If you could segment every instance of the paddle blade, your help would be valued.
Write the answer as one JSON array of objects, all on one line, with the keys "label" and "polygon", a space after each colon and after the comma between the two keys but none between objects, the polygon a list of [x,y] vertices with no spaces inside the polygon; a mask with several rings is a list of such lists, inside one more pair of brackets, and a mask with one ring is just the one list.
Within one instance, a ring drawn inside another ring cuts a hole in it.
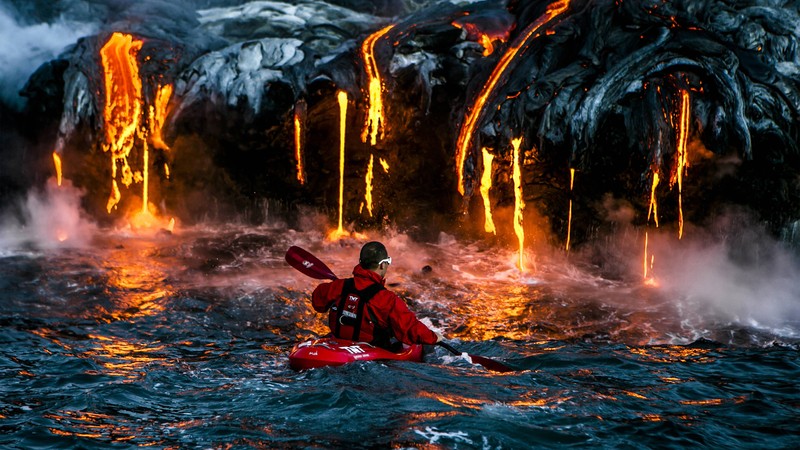
[{"label": "paddle blade", "polygon": [[493,360],[488,358],[476,355],[468,354],[473,363],[479,364],[485,368],[491,371],[504,373],[513,371],[515,370],[498,361]]},{"label": "paddle blade", "polygon": [[[472,362],[473,364],[478,364],[491,371],[500,372],[502,373],[515,371],[504,364],[486,357],[478,356],[480,355],[467,354]],[[436,343],[455,355],[460,355],[463,354],[445,342],[441,341]]]},{"label": "paddle blade", "polygon": [[297,246],[291,246],[287,251],[285,258],[287,263],[297,270],[310,277],[317,279],[327,279],[334,280],[338,277],[323,262],[307,251]]}]

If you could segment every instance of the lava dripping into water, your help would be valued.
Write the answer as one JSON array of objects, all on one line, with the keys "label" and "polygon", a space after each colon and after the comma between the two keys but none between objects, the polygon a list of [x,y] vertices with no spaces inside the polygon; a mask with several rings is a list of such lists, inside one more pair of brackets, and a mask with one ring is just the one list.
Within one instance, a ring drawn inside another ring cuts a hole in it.
[{"label": "lava dripping into water", "polygon": [[682,186],[684,172],[688,166],[687,143],[689,130],[690,108],[690,99],[688,91],[681,89],[681,105],[679,123],[677,146],[677,166],[670,181],[671,186],[677,182],[678,188],[678,201],[679,225],[678,238],[681,239],[683,235],[684,219],[682,205]]},{"label": "lava dripping into water", "polygon": [[572,195],[574,184],[575,172],[575,168],[570,168],[570,185],[569,183],[570,192],[569,207],[568,214],[567,233],[565,249],[568,252],[570,249],[571,229],[572,215],[572,210],[573,204]]},{"label": "lava dripping into water", "polygon": [[54,151],[52,155],[53,156],[55,172],[56,172],[56,177],[57,185],[60,186],[62,185],[62,161],[58,153]]},{"label": "lava dripping into water", "polygon": [[494,157],[488,150],[487,148],[482,148],[483,160],[483,173],[481,180],[480,192],[483,200],[485,215],[484,228],[485,232],[495,234],[496,236],[496,230],[493,219],[489,194],[489,192],[492,186],[492,164]]},{"label": "lava dripping into water", "polygon": [[302,155],[303,133],[303,124],[306,111],[306,103],[300,99],[295,105],[293,117],[294,129],[294,136],[297,179],[301,185],[305,184],[305,174]]},{"label": "lava dripping into water", "polygon": [[462,196],[466,193],[464,167],[469,147],[471,143],[473,134],[482,117],[485,105],[498,86],[511,62],[536,32],[553,18],[565,12],[569,6],[569,0],[559,0],[550,4],[543,15],[538,18],[523,31],[520,36],[503,54],[484,85],[482,90],[475,99],[472,107],[468,108],[458,136],[455,156],[458,187],[458,191]]},{"label": "lava dripping into water", "polygon": [[522,137],[512,139],[513,153],[513,176],[515,197],[514,220],[514,229],[518,239],[519,247],[519,268],[521,272],[525,272],[524,257],[524,240],[523,211],[525,204],[523,198],[521,167],[519,149],[522,142]]},{"label": "lava dripping into water", "polygon": [[101,50],[100,55],[104,71],[105,89],[105,104],[103,114],[106,134],[103,150],[111,153],[112,188],[107,207],[109,213],[119,203],[121,196],[117,182],[117,166],[121,163],[122,181],[128,187],[133,181],[133,174],[127,161],[140,125],[142,98],[142,83],[136,58],[143,44],[142,40],[135,40],[131,35],[114,32]]},{"label": "lava dripping into water", "polygon": [[337,94],[337,99],[339,107],[340,117],[340,122],[339,133],[340,137],[339,148],[339,173],[340,177],[339,184],[339,203],[338,226],[336,230],[331,231],[328,235],[328,240],[337,240],[350,234],[343,229],[343,215],[344,193],[345,157],[345,143],[346,121],[348,97],[346,92],[340,90]]},{"label": "lava dripping into water", "polygon": [[372,190],[372,181],[374,176],[373,172],[374,168],[374,155],[370,155],[370,159],[369,161],[365,178],[365,201],[366,207],[370,217],[374,216],[373,215],[372,209],[373,207]]},{"label": "lava dripping into water", "polygon": [[380,74],[374,54],[376,42],[390,31],[395,25],[389,25],[367,37],[362,44],[361,51],[368,80],[368,111],[363,131],[361,136],[362,142],[366,142],[369,137],[370,145],[375,146],[379,137],[383,138],[385,117],[384,116],[382,96],[383,85]]}]

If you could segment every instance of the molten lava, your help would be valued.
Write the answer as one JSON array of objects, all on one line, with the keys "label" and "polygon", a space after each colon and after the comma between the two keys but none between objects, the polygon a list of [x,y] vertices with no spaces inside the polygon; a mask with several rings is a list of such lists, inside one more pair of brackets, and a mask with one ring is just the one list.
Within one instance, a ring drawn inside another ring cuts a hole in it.
[{"label": "molten lava", "polygon": [[136,58],[144,42],[135,39],[130,35],[119,33],[114,33],[100,51],[101,59],[104,71],[105,89],[105,103],[103,115],[105,124],[105,134],[104,151],[111,152],[112,180],[112,191],[107,204],[108,213],[117,205],[121,197],[116,179],[118,163],[122,166],[122,181],[127,187],[132,181],[132,175],[127,158],[133,146],[141,120],[142,84]]},{"label": "molten lava", "polygon": [[370,155],[370,159],[368,164],[367,171],[365,178],[366,189],[365,190],[365,199],[367,210],[371,218],[373,216],[372,211],[372,183],[373,177],[374,155]]},{"label": "molten lava", "polygon": [[481,180],[480,192],[483,199],[485,214],[485,219],[484,228],[487,233],[491,233],[496,235],[496,229],[493,220],[491,208],[491,204],[489,196],[489,192],[492,186],[492,163],[494,156],[485,148],[482,149],[483,157],[483,174]]},{"label": "molten lava", "polygon": [[657,228],[659,227],[657,207],[656,189],[659,182],[659,174],[655,169],[653,173],[653,178],[651,188],[650,198],[648,210],[647,220],[649,223],[652,214],[655,224]]},{"label": "molten lava", "polygon": [[512,140],[513,152],[513,174],[515,198],[514,221],[514,227],[519,243],[519,267],[520,271],[525,271],[524,260],[524,242],[523,211],[525,204],[523,198],[521,167],[519,149],[522,141],[521,137]]},{"label": "molten lava", "polygon": [[303,132],[303,117],[305,116],[306,102],[300,101],[295,105],[294,114],[294,132],[295,152],[297,172],[297,179],[301,185],[305,184],[305,177],[302,154]]},{"label": "molten lava", "polygon": [[568,252],[570,249],[571,230],[572,214],[572,206],[573,202],[571,196],[573,189],[574,185],[575,169],[570,167],[570,197],[569,201],[568,222],[567,234],[566,241],[565,250]]},{"label": "molten lava", "polygon": [[472,108],[467,109],[466,116],[462,124],[457,141],[456,153],[455,157],[458,186],[458,191],[462,196],[466,193],[464,174],[464,167],[473,134],[482,118],[485,105],[494,94],[506,71],[512,61],[539,29],[546,24],[553,18],[565,12],[569,6],[569,0],[557,0],[548,6],[545,13],[527,27],[501,57],[473,104]]},{"label": "molten lava", "polygon": [[363,142],[367,142],[367,136],[372,146],[376,145],[378,137],[382,138],[384,130],[384,117],[382,97],[383,84],[374,54],[375,46],[376,42],[393,28],[395,25],[389,25],[367,37],[362,44],[361,51],[364,62],[368,83],[368,101],[369,103],[368,112],[361,138]]},{"label": "molten lava", "polygon": [[347,93],[344,91],[337,92],[337,100],[339,105],[340,115],[340,143],[339,148],[340,152],[339,172],[340,176],[339,189],[339,204],[338,229],[331,231],[328,235],[328,240],[337,240],[343,237],[346,237],[350,234],[343,229],[343,214],[344,192],[345,147],[346,118],[348,101]]},{"label": "molten lava", "polygon": [[173,92],[173,84],[168,84],[159,87],[155,97],[155,104],[150,107],[149,116],[149,123],[150,139],[154,147],[160,150],[165,151],[169,150],[168,145],[163,141],[162,130],[166,120],[169,102]]},{"label": "molten lava", "polygon": [[687,151],[687,143],[689,131],[690,109],[690,100],[688,91],[682,89],[681,94],[681,105],[678,134],[677,147],[677,167],[670,180],[670,186],[673,186],[677,181],[678,189],[679,229],[678,236],[681,240],[683,233],[684,220],[682,208],[682,187],[683,175],[688,166]]},{"label": "molten lava", "polygon": [[53,157],[57,183],[58,186],[61,186],[62,182],[62,161],[60,157],[57,152],[53,152]]}]

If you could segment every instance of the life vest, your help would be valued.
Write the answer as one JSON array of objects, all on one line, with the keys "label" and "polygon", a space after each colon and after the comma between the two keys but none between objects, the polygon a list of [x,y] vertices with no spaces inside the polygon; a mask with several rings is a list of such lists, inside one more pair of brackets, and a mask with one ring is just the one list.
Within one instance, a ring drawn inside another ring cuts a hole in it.
[{"label": "life vest", "polygon": [[360,291],[355,288],[355,283],[353,278],[344,279],[344,284],[338,304],[332,306],[329,313],[329,326],[335,336],[342,339],[365,342],[381,346],[385,343],[387,346],[392,332],[377,327],[373,313],[366,307],[369,301],[380,291],[385,288],[380,284],[375,283]]}]

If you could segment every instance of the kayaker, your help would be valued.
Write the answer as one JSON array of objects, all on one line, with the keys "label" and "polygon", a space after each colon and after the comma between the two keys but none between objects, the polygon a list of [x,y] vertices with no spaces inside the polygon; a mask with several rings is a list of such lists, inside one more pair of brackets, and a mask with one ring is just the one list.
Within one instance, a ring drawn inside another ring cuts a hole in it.
[{"label": "kayaker", "polygon": [[364,342],[394,351],[398,350],[400,343],[411,344],[434,344],[444,339],[441,334],[433,331],[420,321],[399,296],[384,287],[385,277],[392,260],[383,244],[374,240],[363,245],[360,252],[359,264],[353,268],[353,278],[339,279],[321,284],[312,293],[312,305],[317,312],[329,312],[329,326],[333,335],[340,338]]}]

